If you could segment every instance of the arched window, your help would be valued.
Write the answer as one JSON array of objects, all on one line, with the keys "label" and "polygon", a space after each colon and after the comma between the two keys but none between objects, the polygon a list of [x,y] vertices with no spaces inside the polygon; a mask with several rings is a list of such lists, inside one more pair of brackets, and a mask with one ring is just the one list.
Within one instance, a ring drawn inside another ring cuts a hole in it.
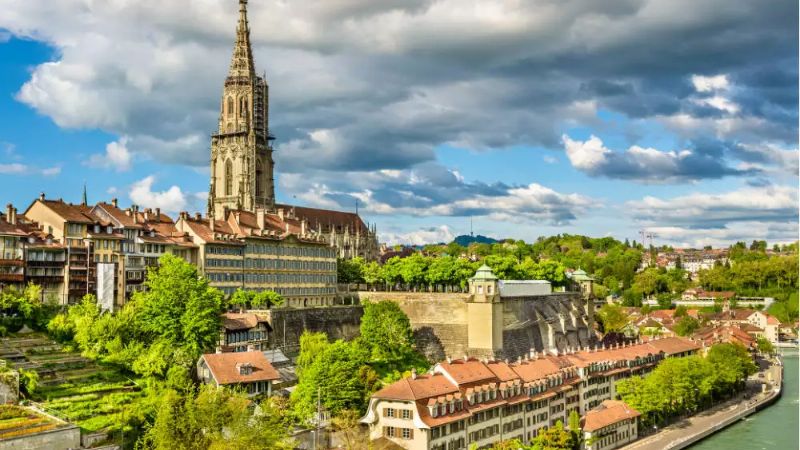
[{"label": "arched window", "polygon": [[230,97],[228,98],[227,107],[227,115],[230,117],[234,115],[234,102],[232,97]]},{"label": "arched window", "polygon": [[264,195],[262,190],[263,186],[262,180],[263,172],[261,161],[259,158],[256,162],[256,197],[263,197]]},{"label": "arched window", "polygon": [[231,160],[227,160],[225,164],[225,196],[233,196],[233,169]]},{"label": "arched window", "polygon": [[247,106],[248,104],[247,99],[243,97],[243,98],[240,99],[240,104],[239,115],[240,117],[244,117],[247,110]]}]

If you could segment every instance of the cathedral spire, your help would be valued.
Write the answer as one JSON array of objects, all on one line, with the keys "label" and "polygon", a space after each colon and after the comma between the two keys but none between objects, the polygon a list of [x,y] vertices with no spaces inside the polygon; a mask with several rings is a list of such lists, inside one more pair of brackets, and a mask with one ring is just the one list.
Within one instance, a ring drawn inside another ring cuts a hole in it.
[{"label": "cathedral spire", "polygon": [[247,14],[247,0],[239,0],[240,8],[240,15],[237,30],[237,37],[234,49],[229,73],[229,77],[254,77],[255,73],[251,43],[250,42],[250,32]]}]

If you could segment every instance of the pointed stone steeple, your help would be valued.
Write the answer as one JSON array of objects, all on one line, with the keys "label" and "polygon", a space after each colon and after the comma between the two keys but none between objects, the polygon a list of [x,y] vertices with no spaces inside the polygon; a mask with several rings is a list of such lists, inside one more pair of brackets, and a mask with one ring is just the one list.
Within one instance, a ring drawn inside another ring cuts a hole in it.
[{"label": "pointed stone steeple", "polygon": [[265,77],[256,75],[247,14],[247,0],[239,0],[240,12],[235,42],[229,72],[224,84],[220,106],[219,126],[216,133],[212,135],[211,156],[210,208],[214,209],[216,217],[222,217],[225,208],[240,209],[253,212],[258,208],[274,210],[274,163],[271,142],[274,138],[269,132],[268,104],[269,100],[268,87]]},{"label": "pointed stone steeple", "polygon": [[247,14],[247,0],[239,0],[240,8],[240,15],[237,30],[237,36],[229,72],[229,77],[248,77],[255,78],[255,73],[254,63],[250,39],[250,32]]}]

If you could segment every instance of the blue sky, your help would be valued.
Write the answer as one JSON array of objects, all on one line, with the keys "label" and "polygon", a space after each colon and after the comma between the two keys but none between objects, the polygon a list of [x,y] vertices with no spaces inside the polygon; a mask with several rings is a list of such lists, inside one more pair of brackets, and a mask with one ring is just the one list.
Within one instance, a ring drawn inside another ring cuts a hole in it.
[{"label": "blue sky", "polygon": [[[777,0],[767,11],[757,0],[692,2],[681,0],[530,2],[463,0],[366,1],[359,0],[295,3],[251,0],[250,17],[256,62],[270,83],[271,128],[276,135],[278,200],[314,206],[360,211],[387,242],[432,243],[468,232],[471,217],[477,233],[525,239],[562,232],[636,239],[641,228],[656,232],[658,242],[685,246],[724,245],[739,240],[793,241],[798,236],[797,63],[797,3]],[[233,0],[155,2],[126,0],[115,2],[0,0],[0,72],[0,186],[6,200],[24,209],[40,192],[78,202],[85,181],[91,202],[118,197],[121,203],[158,207],[170,212],[204,210],[208,181],[209,136],[215,126],[219,100],[234,37],[237,5]]]}]

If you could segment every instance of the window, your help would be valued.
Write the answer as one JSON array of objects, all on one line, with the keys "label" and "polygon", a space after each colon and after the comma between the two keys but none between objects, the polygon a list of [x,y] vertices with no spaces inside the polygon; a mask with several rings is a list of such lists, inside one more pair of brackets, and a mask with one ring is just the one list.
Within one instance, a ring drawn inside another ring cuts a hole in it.
[{"label": "window", "polygon": [[385,435],[388,437],[395,437],[395,428],[393,427],[385,427]]},{"label": "window", "polygon": [[233,169],[231,160],[227,160],[225,163],[225,196],[233,196]]},{"label": "window", "polygon": [[411,439],[412,437],[412,430],[408,428],[403,428],[402,431],[402,438],[405,439]]},{"label": "window", "polygon": [[385,411],[385,416],[388,417],[395,417],[395,410],[392,408],[386,408]]},{"label": "window", "polygon": [[261,161],[262,160],[258,159],[256,161],[256,197],[263,197],[262,188],[263,190],[262,181],[263,171]]},{"label": "window", "polygon": [[234,105],[233,98],[231,97],[228,98],[227,109],[227,113],[229,117],[232,117],[234,114]]},{"label": "window", "polygon": [[412,418],[411,410],[405,410],[405,409],[401,411],[401,418],[407,420]]}]

